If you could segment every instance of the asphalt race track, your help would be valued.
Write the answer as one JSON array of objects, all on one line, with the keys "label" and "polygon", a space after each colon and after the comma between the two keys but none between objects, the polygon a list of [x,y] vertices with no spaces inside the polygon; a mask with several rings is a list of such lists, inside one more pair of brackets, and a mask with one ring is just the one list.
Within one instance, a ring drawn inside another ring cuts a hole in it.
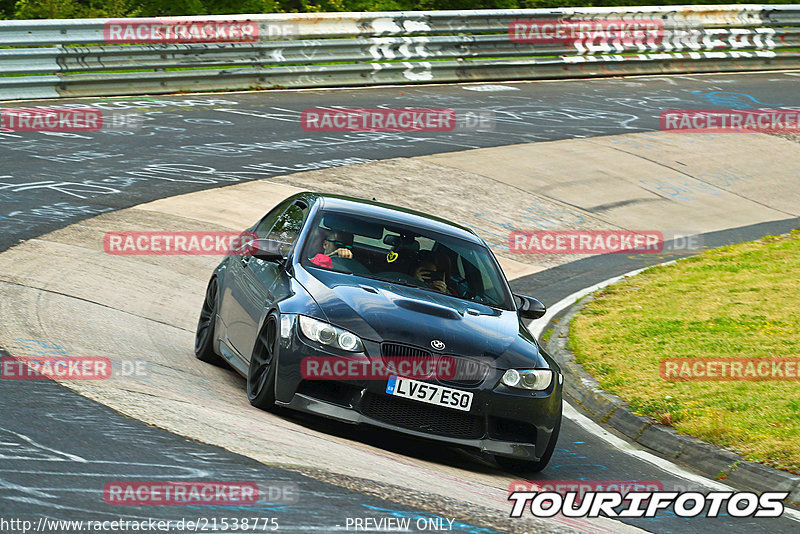
[{"label": "asphalt race track", "polygon": [[[286,91],[145,98],[86,99],[79,101],[107,112],[136,110],[142,105],[145,122],[138,131],[89,134],[2,134],[3,166],[0,176],[0,192],[3,196],[1,248],[95,214],[185,192],[249,180],[266,179],[296,172],[361,162],[531,142],[603,136],[658,130],[658,115],[663,109],[797,107],[799,78],[793,74],[764,74],[658,77],[514,84],[480,84],[329,90]],[[302,110],[313,107],[398,107],[419,105],[446,107],[461,111],[492,109],[497,115],[495,131],[403,135],[387,133],[309,134],[297,124]],[[63,105],[73,101],[28,102],[24,105]],[[495,90],[474,90],[487,85]]]},{"label": "asphalt race track", "polygon": [[[690,142],[656,133],[662,109],[800,107],[798,72],[521,83],[457,85],[137,97],[80,101],[108,112],[128,110],[144,120],[137,130],[60,134],[0,132],[0,252],[0,311],[4,317],[0,345],[13,354],[47,354],[57,346],[77,349],[83,330],[69,327],[76,308],[56,309],[62,336],[24,337],[19,332],[46,331],[58,298],[79,300],[113,325],[120,312],[154,321],[142,341],[158,348],[165,324],[191,334],[203,286],[217,258],[190,264],[164,285],[187,284],[166,294],[133,285],[109,258],[73,250],[95,231],[127,228],[112,224],[203,221],[218,228],[242,228],[278,200],[296,187],[348,192],[414,206],[471,224],[496,250],[515,289],[552,304],[581,289],[617,275],[695,252],[677,248],[658,255],[572,257],[553,262],[516,258],[503,248],[507,233],[525,223],[507,213],[527,204],[536,208],[526,220],[549,220],[552,224],[657,228],[699,236],[704,249],[797,228],[800,147],[776,136],[734,134]],[[502,496],[514,478],[476,454],[283,412],[277,419],[247,406],[242,380],[218,368],[182,374],[182,366],[174,363],[150,384],[80,391],[100,404],[54,382],[0,382],[4,409],[0,414],[0,507],[3,517],[77,519],[228,517],[242,515],[279,518],[282,531],[345,530],[347,517],[442,519],[457,532],[529,531],[796,532],[798,515],[774,519],[682,519],[667,512],[653,520],[577,521],[510,520]],[[109,480],[150,478],[248,480],[295,490],[300,499],[269,502],[234,510],[227,507],[115,507],[102,502],[102,485]],[[565,418],[558,448],[540,480],[597,480],[660,481],[665,488],[698,487],[714,490],[716,482],[669,472],[616,447],[573,418]],[[303,108],[334,107],[438,107],[495,114],[492,127],[444,133],[314,133],[301,130],[298,119]],[[650,167],[629,168],[654,198],[624,197],[622,186],[599,192],[581,183],[580,162],[559,161],[572,149],[603,160],[612,147],[623,158],[635,153],[642,166],[664,166],[656,152],[673,150],[714,167],[701,175],[688,170],[680,181],[652,178]],[[119,301],[128,300],[133,308],[91,297],[91,288],[119,284]],[[246,427],[249,420],[276,425],[275,436]],[[160,308],[187,301],[186,311],[178,320]],[[231,410],[199,391],[216,387]],[[64,232],[11,249],[15,244],[60,229]],[[112,344],[124,345],[132,334],[123,331]],[[72,101],[24,103],[52,107]],[[284,449],[271,462],[270,446]],[[192,399],[213,409],[197,411]],[[246,445],[230,446],[224,439],[235,439]],[[166,384],[173,384],[175,396],[166,395]],[[303,454],[303,444],[320,455]],[[223,198],[241,201],[229,208]]]},{"label": "asphalt race track", "polygon": [[[346,517],[392,518],[397,517],[439,519],[436,515],[349,490],[286,470],[265,466],[257,461],[179,437],[122,416],[106,407],[82,397],[52,382],[38,382],[35,386],[20,382],[4,387],[4,398],[12,400],[6,413],[13,411],[13,417],[4,417],[2,432],[3,452],[2,481],[3,515],[37,522],[41,515],[52,518],[111,521],[121,518],[133,519],[190,520],[255,516],[262,519],[278,517],[281,530],[326,532],[344,529]],[[162,506],[154,511],[152,506],[134,506],[122,512],[96,498],[99,480],[123,480],[129,477],[143,479],[247,481],[258,480],[262,493],[273,487],[273,501],[233,506]],[[497,532],[458,521],[452,527],[471,532]],[[303,495],[302,505],[297,499]]]}]

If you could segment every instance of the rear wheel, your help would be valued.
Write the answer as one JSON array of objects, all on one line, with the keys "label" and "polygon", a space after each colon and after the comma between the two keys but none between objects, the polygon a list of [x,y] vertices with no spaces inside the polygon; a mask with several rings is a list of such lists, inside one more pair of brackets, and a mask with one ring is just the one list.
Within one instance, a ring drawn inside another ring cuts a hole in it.
[{"label": "rear wheel", "polygon": [[223,365],[225,361],[214,352],[214,333],[217,312],[218,290],[218,286],[216,276],[209,282],[197,326],[196,333],[194,350],[196,358],[204,362],[219,365]]},{"label": "rear wheel", "polygon": [[278,320],[276,314],[270,314],[258,336],[250,361],[247,379],[247,390],[249,402],[254,406],[266,410],[272,410],[275,405],[275,390],[276,358],[278,347]]},{"label": "rear wheel", "polygon": [[502,469],[511,473],[525,474],[526,473],[537,473],[543,470],[548,464],[554,451],[560,431],[561,421],[561,413],[559,413],[559,417],[551,436],[544,454],[538,461],[530,461],[500,456],[495,456],[494,459]]}]

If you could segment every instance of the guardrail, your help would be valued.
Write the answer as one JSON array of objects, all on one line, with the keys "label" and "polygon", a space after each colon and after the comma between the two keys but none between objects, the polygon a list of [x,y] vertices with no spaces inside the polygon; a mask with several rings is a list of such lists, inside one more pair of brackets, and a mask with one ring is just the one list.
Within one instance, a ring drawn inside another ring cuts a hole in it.
[{"label": "guardrail", "polygon": [[156,19],[96,19],[0,21],[0,100],[86,96],[103,96],[259,88],[308,87],[605,76],[640,74],[711,72],[800,68],[800,5],[717,5],[713,6],[681,6],[458,11],[242,15]]}]

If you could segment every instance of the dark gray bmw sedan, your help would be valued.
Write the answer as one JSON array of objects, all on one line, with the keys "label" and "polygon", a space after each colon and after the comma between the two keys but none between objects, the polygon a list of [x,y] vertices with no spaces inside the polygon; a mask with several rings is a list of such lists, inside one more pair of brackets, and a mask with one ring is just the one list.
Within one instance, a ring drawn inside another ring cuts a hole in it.
[{"label": "dark gray bmw sedan", "polygon": [[562,415],[562,375],[556,362],[538,345],[523,321],[543,317],[546,308],[535,298],[513,294],[494,255],[484,241],[468,228],[430,215],[390,205],[347,197],[306,192],[287,198],[246,231],[251,238],[227,255],[211,276],[196,332],[195,355],[208,363],[226,362],[247,379],[247,394],[252,405],[267,410],[277,405],[351,423],[362,423],[490,453],[503,468],[526,472],[540,471],[547,465],[557,441]]}]

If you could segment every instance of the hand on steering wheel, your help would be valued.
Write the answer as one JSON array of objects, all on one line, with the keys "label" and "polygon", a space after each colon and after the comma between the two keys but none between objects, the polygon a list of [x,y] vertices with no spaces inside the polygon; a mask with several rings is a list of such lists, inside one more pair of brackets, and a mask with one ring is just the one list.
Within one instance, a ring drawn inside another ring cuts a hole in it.
[{"label": "hand on steering wheel", "polygon": [[328,253],[329,256],[338,255],[338,257],[345,259],[352,259],[353,256],[352,251],[346,248],[339,248],[334,251],[330,253]]}]

